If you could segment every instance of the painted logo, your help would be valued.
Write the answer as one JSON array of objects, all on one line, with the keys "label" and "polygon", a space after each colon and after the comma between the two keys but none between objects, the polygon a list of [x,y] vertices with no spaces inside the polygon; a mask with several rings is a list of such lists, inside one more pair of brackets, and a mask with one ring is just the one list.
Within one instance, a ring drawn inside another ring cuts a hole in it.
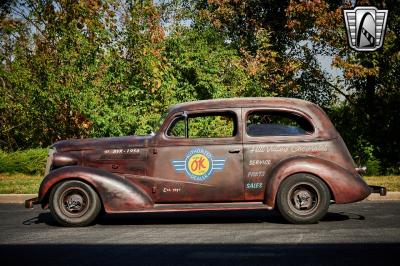
[{"label": "painted logo", "polygon": [[388,10],[379,10],[374,7],[370,6],[359,6],[352,10],[344,10],[344,16],[347,32],[349,44],[351,48],[357,51],[374,51],[378,49],[383,45],[383,41],[385,32],[388,13]]},{"label": "painted logo", "polygon": [[213,175],[214,171],[223,171],[226,159],[224,158],[214,158],[210,152],[202,148],[194,148],[186,153],[183,160],[173,160],[172,163],[173,166],[177,172],[184,172],[187,176],[196,181],[204,181]]}]

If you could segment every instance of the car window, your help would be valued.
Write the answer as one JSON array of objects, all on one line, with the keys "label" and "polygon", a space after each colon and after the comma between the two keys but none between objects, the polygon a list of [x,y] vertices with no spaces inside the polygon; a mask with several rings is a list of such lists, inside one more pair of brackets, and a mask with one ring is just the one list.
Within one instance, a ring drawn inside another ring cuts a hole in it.
[{"label": "car window", "polygon": [[[237,127],[237,121],[235,113],[211,113],[193,114],[188,116],[188,138],[217,138],[232,137],[236,135]],[[173,137],[185,137],[185,120],[183,116],[174,120],[168,130],[166,135]]]},{"label": "car window", "polygon": [[246,123],[246,130],[248,135],[253,136],[291,136],[311,134],[313,131],[313,127],[309,121],[303,117],[289,112],[263,111],[256,111],[250,113],[247,118]]},{"label": "car window", "polygon": [[189,138],[212,138],[231,137],[236,135],[236,122],[235,115],[230,113],[225,114],[210,114],[194,116],[189,116]]},{"label": "car window", "polygon": [[184,138],[185,136],[185,121],[183,116],[176,118],[172,123],[167,132],[167,135],[173,137],[180,137]]}]

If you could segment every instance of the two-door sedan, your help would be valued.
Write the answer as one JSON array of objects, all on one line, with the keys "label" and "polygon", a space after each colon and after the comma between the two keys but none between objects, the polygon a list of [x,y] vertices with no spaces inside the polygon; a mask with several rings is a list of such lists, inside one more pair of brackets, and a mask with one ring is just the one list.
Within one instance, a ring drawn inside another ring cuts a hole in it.
[{"label": "two-door sedan", "polygon": [[277,209],[287,221],[294,223],[315,223],[325,215],[331,202],[339,204],[360,201],[373,192],[385,195],[385,187],[369,187],[361,177],[363,169],[357,168],[344,142],[323,110],[313,103],[304,100],[285,98],[233,98],[190,102],[172,106],[158,132],[149,136],[133,136],[61,141],[53,144],[49,152],[45,176],[40,186],[38,197],[26,201],[26,208],[40,203],[43,208],[49,208],[57,222],[66,226],[83,226],[93,223],[100,212],[114,213],[164,212],[259,209],[269,210]]}]

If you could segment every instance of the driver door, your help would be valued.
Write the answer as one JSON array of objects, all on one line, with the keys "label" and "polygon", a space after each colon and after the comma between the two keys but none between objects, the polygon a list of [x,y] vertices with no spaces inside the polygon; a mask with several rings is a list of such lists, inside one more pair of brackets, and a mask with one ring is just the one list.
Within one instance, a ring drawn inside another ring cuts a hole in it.
[{"label": "driver door", "polygon": [[156,201],[160,203],[175,202],[228,202],[244,200],[243,167],[242,134],[238,121],[241,117],[241,108],[231,110],[194,111],[177,114],[171,121],[167,129],[161,134],[154,163],[154,176],[159,178],[156,187]]}]

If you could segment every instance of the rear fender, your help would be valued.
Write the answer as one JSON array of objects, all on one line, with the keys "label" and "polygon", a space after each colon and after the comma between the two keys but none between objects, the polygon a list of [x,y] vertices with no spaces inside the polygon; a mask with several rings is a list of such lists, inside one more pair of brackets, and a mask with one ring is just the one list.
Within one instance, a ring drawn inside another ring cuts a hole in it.
[{"label": "rear fender", "polygon": [[273,168],[269,177],[266,183],[266,192],[265,203],[269,206],[275,206],[275,201],[277,192],[282,181],[286,178],[297,173],[308,173],[316,176],[322,179],[328,186],[336,203],[349,203],[359,201],[367,197],[371,192],[368,186],[357,172],[352,173],[336,164],[322,159],[310,156],[292,157],[279,163],[278,165]]},{"label": "rear fender", "polygon": [[62,181],[75,179],[76,180],[81,180],[91,185],[96,191],[101,199],[105,212],[121,212],[149,208],[153,206],[153,202],[149,195],[141,189],[133,184],[127,181],[124,177],[95,168],[76,166],[66,166],[51,172],[45,177],[40,186],[39,195],[40,203],[44,206],[48,205],[48,200],[51,189],[58,183]]}]

